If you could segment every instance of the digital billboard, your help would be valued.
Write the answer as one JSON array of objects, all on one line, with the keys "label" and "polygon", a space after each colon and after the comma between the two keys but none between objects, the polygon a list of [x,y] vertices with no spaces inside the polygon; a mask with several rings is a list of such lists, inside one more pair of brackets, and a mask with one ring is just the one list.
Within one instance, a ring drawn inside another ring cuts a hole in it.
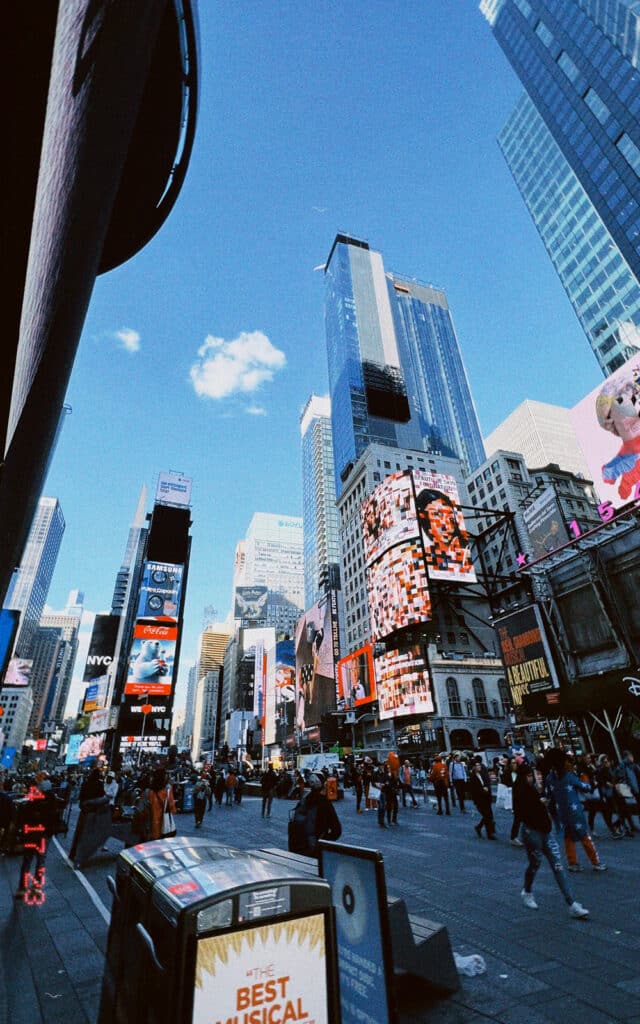
[{"label": "digital billboard", "polygon": [[559,548],[570,538],[562,514],[554,488],[549,486],[523,511],[523,520],[526,527],[532,549],[531,556],[533,560],[543,557]]},{"label": "digital billboard", "polygon": [[342,710],[360,706],[377,699],[372,649],[371,644],[367,644],[361,648],[340,660],[337,667],[337,707]]},{"label": "digital billboard", "polygon": [[640,355],[634,355],[571,410],[570,418],[593,480],[596,491],[603,502],[608,501],[614,509],[640,497],[636,490],[640,476]]},{"label": "digital billboard", "polygon": [[124,690],[126,695],[162,695],[166,696],[171,695],[176,644],[178,637],[178,626],[149,621],[138,621],[134,627],[133,640],[130,653],[128,672]]},{"label": "digital billboard", "polygon": [[25,687],[29,686],[33,664],[32,660],[15,657],[9,660],[4,680],[4,686],[9,687]]},{"label": "digital billboard", "polygon": [[183,566],[154,561],[145,562],[140,588],[137,618],[144,619],[177,620],[179,615],[183,570]]},{"label": "digital billboard", "polygon": [[276,642],[275,657],[275,673],[276,699],[277,703],[294,703],[295,699],[295,643],[291,640]]},{"label": "digital billboard", "polygon": [[431,619],[431,605],[426,568],[421,544],[416,540],[399,544],[389,549],[367,569],[367,589],[372,639],[378,640],[400,629]]},{"label": "digital billboard", "polygon": [[106,675],[107,670],[111,663],[115,652],[118,632],[120,621],[120,615],[98,614],[95,617],[83,677],[83,682],[90,682]]},{"label": "digital billboard", "polygon": [[[171,699],[143,695],[138,697],[125,697],[124,702],[120,705],[117,726],[117,733],[120,753],[133,749],[159,753],[166,752],[170,742],[172,704]],[[151,709],[145,714],[142,710],[149,705]]]},{"label": "digital billboard", "polygon": [[414,498],[410,471],[394,473],[384,479],[363,502],[361,508],[365,561],[367,565],[379,558],[387,549],[407,538],[415,537],[418,533]]},{"label": "digital billboard", "polygon": [[434,712],[433,692],[428,664],[420,644],[407,644],[387,651],[374,659],[377,692],[380,720],[418,714],[430,714]]},{"label": "digital billboard", "polygon": [[333,591],[326,595],[297,621],[295,633],[296,702],[295,724],[298,730],[302,731],[320,723],[323,714],[336,709],[336,691],[335,668],[339,655],[339,646],[336,626],[337,610],[337,596]]},{"label": "digital billboard", "polygon": [[105,707],[107,699],[109,678],[105,675],[96,679],[86,687],[83,709],[84,713],[90,713]]},{"label": "digital billboard", "polygon": [[544,626],[539,609],[535,604],[527,608],[508,614],[495,622],[503,661],[514,707],[517,716],[523,712],[523,702],[528,695],[557,688],[559,684],[547,640]]},{"label": "digital billboard", "polygon": [[156,502],[165,502],[176,505],[189,506],[191,502],[191,494],[192,480],[184,476],[180,473],[172,471],[164,471],[159,473],[156,492]]},{"label": "digital billboard", "polygon": [[103,753],[104,747],[105,733],[88,736],[81,734],[72,734],[69,738],[65,762],[66,765],[74,765],[99,756]]},{"label": "digital billboard", "polygon": [[12,609],[3,609],[0,609],[0,680],[1,680],[11,654],[20,619],[20,611]]},{"label": "digital billboard", "polygon": [[268,588],[263,586],[237,587],[235,591],[235,598],[234,617],[241,620],[245,624],[262,622],[266,621],[268,595]]},{"label": "digital billboard", "polygon": [[417,516],[429,575],[434,581],[477,583],[477,580],[472,560],[469,538],[460,504],[457,485],[454,476],[416,468],[413,472]]}]

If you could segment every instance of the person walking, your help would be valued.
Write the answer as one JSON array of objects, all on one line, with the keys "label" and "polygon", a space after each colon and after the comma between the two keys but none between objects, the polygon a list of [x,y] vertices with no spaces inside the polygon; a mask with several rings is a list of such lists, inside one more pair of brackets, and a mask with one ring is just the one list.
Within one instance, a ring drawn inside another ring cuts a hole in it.
[{"label": "person walking", "polygon": [[466,814],[465,801],[468,778],[466,767],[458,751],[453,756],[449,772],[452,786],[457,798],[459,809],[461,814]]},{"label": "person walking", "polygon": [[601,861],[589,831],[586,815],[579,797],[579,792],[589,792],[589,784],[581,782],[573,770],[574,764],[573,758],[563,750],[557,750],[550,759],[551,769],[547,775],[545,784],[550,803],[550,810],[558,831],[562,831],[569,871],[577,872],[583,870],[577,861],[576,843],[581,842],[594,871],[603,872],[608,869]]},{"label": "person walking", "polygon": [[416,809],[418,805],[416,800],[413,788],[413,769],[410,761],[406,758],[401,769],[402,785],[402,803],[403,807],[407,808],[407,797],[411,797],[411,806]]},{"label": "person walking", "polygon": [[474,827],[477,834],[480,838],[484,826],[488,840],[496,840],[494,815],[493,817],[491,784],[488,771],[479,756],[474,759],[468,782],[469,793],[477,809],[481,815],[481,819]]},{"label": "person walking", "polygon": [[513,819],[510,836],[510,841],[512,846],[522,847],[523,843],[519,838],[520,825],[521,823],[513,806],[513,789],[518,776],[518,765],[515,757],[511,757],[503,767],[499,777],[501,783],[510,791]]},{"label": "person walking", "polygon": [[342,827],[333,804],[324,793],[324,781],[320,775],[313,773],[308,779],[309,791],[299,802],[304,820],[303,827],[304,835],[301,848],[295,851],[310,857],[318,857],[318,840],[323,839],[335,841],[342,835]]},{"label": "person walking", "polygon": [[271,763],[269,763],[267,770],[262,774],[261,779],[262,811],[262,817],[270,817],[275,790],[278,783],[278,777],[275,772]]},{"label": "person walking", "polygon": [[450,784],[449,774],[446,763],[442,754],[438,754],[435,758],[430,773],[429,778],[434,787],[435,794],[438,808],[437,814],[442,816],[443,812],[442,808],[443,800],[446,810],[446,816],[450,815],[449,795],[448,792]]},{"label": "person walking", "polygon": [[397,773],[393,771],[390,765],[386,765],[384,773],[384,782],[385,804],[386,820],[388,825],[398,826],[398,819],[399,801],[398,796],[400,789],[400,782]]},{"label": "person walking", "polygon": [[363,785],[363,778],[360,766],[354,765],[352,776],[356,800],[356,810],[357,814],[362,814],[362,804],[364,788]]},{"label": "person walking", "polygon": [[633,809],[640,818],[640,769],[636,763],[633,755],[630,751],[625,750],[620,761],[614,770],[615,786],[619,815],[624,830],[624,834],[631,837],[638,831],[633,822]]},{"label": "person walking", "polygon": [[[148,793],[150,822],[150,839],[155,840],[173,835],[175,835],[175,819],[176,809],[172,786],[169,783],[166,769],[158,768],[153,773]],[[165,816],[170,815],[170,820]]]},{"label": "person walking", "polygon": [[534,771],[530,765],[523,763],[518,769],[516,781],[513,785],[513,810],[521,824],[521,829],[528,860],[521,897],[525,906],[530,909],[539,909],[532,890],[534,880],[542,862],[543,856],[547,859],[557,884],[565,900],[571,916],[578,919],[586,919],[590,912],[575,900],[562,864],[559,846],[555,837],[552,833],[552,823],[548,812],[536,785]]},{"label": "person walking", "polygon": [[235,790],[237,785],[237,776],[233,768],[228,769],[225,779],[226,807],[232,807],[234,803]]},{"label": "person walking", "polygon": [[110,806],[114,808],[119,791],[119,785],[113,770],[108,770],[106,777],[106,781],[104,785],[104,794],[108,797]]},{"label": "person walking", "polygon": [[211,798],[211,791],[205,776],[202,774],[195,784],[193,791],[193,803],[195,826],[197,828],[201,827],[208,802]]}]

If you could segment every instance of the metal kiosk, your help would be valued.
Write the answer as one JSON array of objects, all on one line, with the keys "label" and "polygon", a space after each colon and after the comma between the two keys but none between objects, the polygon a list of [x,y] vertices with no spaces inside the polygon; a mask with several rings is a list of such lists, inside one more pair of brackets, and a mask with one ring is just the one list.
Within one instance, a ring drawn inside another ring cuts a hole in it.
[{"label": "metal kiosk", "polygon": [[[120,984],[132,1002],[117,1018],[118,1024],[289,1024],[341,1024],[334,918],[330,885],[326,880],[310,876],[298,877],[291,866],[276,864],[240,850],[210,846],[201,848],[202,858],[198,863],[157,877],[152,886],[150,901],[143,916],[135,926],[135,941],[126,958]],[[129,881],[133,892],[144,864],[134,864]],[[131,970],[136,980],[132,987],[127,976]],[[177,840],[165,840],[168,849]]]}]

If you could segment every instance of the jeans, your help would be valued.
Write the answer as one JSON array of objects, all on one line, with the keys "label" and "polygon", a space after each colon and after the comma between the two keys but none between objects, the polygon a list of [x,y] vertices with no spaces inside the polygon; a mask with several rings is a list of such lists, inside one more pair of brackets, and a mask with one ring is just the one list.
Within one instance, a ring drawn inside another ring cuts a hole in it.
[{"label": "jeans", "polygon": [[535,877],[544,857],[548,860],[556,881],[567,903],[571,905],[574,900],[562,862],[559,845],[552,833],[547,834],[531,829],[523,824],[522,829],[522,835],[528,858],[528,865],[525,872],[524,886],[525,892],[530,892]]},{"label": "jeans", "polygon": [[438,809],[438,814],[442,814],[442,803],[444,799],[444,802],[447,814],[450,814],[448,787],[443,783],[437,781],[434,785],[434,789],[437,801]]},{"label": "jeans", "polygon": [[461,779],[454,779],[453,784],[458,801],[461,814],[465,812],[465,800],[466,782]]},{"label": "jeans", "polygon": [[402,803],[403,807],[407,807],[406,799],[408,795],[411,799],[413,806],[417,806],[417,800],[416,802],[414,791],[411,783],[402,783]]},{"label": "jeans", "polygon": [[273,791],[272,791],[262,797],[262,816],[270,816],[273,800]]}]

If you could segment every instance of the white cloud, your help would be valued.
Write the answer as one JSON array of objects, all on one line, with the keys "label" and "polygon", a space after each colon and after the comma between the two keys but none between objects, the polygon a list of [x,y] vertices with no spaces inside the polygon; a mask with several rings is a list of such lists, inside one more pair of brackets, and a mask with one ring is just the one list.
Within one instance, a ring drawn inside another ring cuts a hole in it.
[{"label": "white cloud", "polygon": [[229,341],[209,335],[198,351],[198,360],[191,366],[190,375],[196,395],[217,399],[225,398],[234,394],[255,392],[264,384],[273,380],[275,373],[286,366],[286,355],[274,346],[262,331],[242,332],[234,339]]},{"label": "white cloud", "polygon": [[246,410],[247,414],[255,416],[266,416],[267,412],[265,408],[258,406],[249,406]]},{"label": "white cloud", "polygon": [[115,339],[121,347],[130,353],[134,353],[140,350],[141,335],[135,329],[127,327],[123,327],[112,333],[111,337]]}]

